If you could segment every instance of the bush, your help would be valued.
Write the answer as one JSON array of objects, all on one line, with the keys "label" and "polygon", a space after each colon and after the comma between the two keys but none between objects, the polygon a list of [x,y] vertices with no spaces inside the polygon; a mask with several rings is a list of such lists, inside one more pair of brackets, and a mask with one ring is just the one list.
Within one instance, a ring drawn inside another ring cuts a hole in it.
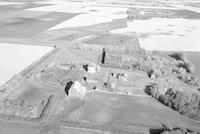
[{"label": "bush", "polygon": [[193,71],[193,67],[191,63],[187,60],[187,57],[185,53],[180,53],[176,52],[178,53],[174,53],[170,55],[169,56],[177,60],[177,61],[181,61],[183,62],[179,62],[177,66],[180,68],[183,67],[181,68],[187,69],[185,70],[189,73],[192,73]]},{"label": "bush", "polygon": [[193,67],[191,63],[187,62],[187,64],[185,61],[184,63],[180,63],[177,65],[180,69],[182,67],[183,68],[187,71],[185,72],[192,73],[193,71]]},{"label": "bush", "polygon": [[178,52],[176,53],[170,54],[169,56],[177,60],[180,60],[184,62],[187,62],[186,55],[186,54]]}]

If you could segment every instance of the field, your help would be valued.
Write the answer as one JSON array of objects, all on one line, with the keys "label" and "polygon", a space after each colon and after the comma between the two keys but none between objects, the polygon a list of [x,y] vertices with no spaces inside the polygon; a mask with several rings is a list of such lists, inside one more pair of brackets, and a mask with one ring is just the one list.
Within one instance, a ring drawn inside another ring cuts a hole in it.
[{"label": "field", "polygon": [[0,73],[1,74],[0,79],[0,85],[4,84],[6,82],[14,76],[22,71],[34,62],[36,61],[47,53],[51,51],[53,49],[52,47],[36,46],[24,45],[20,44],[16,44],[0,43],[0,57],[1,62]]}]

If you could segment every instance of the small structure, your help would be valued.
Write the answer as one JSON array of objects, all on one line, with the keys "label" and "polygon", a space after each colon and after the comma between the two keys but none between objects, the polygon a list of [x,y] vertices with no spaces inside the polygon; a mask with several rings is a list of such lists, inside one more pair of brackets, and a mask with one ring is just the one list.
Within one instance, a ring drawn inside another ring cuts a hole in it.
[{"label": "small structure", "polygon": [[117,77],[117,73],[116,72],[112,72],[114,73],[111,73],[112,78],[113,77]]},{"label": "small structure", "polygon": [[158,75],[155,73],[154,73],[149,77],[152,79],[154,79],[158,78]]},{"label": "small structure", "polygon": [[116,85],[115,83],[111,83],[111,88],[114,89],[115,89]]},{"label": "small structure", "polygon": [[104,64],[105,62],[106,52],[105,48],[103,48],[102,55],[101,59],[102,57],[101,61],[101,64]]},{"label": "small structure", "polygon": [[76,97],[80,97],[81,98],[85,96],[86,92],[86,87],[82,85],[81,84],[80,82],[76,81],[72,82],[67,83],[66,87],[65,88],[66,94],[69,96]]},{"label": "small structure", "polygon": [[124,73],[118,73],[117,75],[117,79],[124,81],[127,81],[128,77],[128,75]]},{"label": "small structure", "polygon": [[99,72],[100,70],[100,66],[99,66],[94,63],[86,65],[83,66],[83,67],[87,72],[92,73]]}]

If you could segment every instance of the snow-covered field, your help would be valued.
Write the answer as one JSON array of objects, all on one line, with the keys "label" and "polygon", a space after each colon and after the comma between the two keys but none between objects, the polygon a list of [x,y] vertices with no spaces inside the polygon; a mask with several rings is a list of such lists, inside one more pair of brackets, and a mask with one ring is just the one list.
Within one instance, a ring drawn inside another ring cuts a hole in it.
[{"label": "snow-covered field", "polygon": [[91,26],[96,24],[107,23],[105,22],[110,22],[114,19],[119,19],[128,17],[127,16],[127,14],[125,12],[120,14],[120,11],[113,12],[113,11],[105,9],[101,9],[100,11],[95,12],[91,12],[83,14],[78,15],[57,25],[49,29],[50,30],[60,29],[65,28],[76,27],[87,26]]},{"label": "snow-covered field", "polygon": [[188,19],[174,19],[156,18],[152,18],[154,19],[146,20],[135,20],[131,22],[127,22],[127,26],[126,28],[118,29],[111,31],[111,33],[135,33],[139,36],[144,36],[140,38],[140,46],[148,50],[152,50],[173,51],[200,51],[200,44],[199,46],[200,38],[199,39],[200,31],[200,20]]},{"label": "snow-covered field", "polygon": [[52,47],[40,46],[35,46],[18,44],[4,43],[0,43],[0,59],[1,63],[0,68],[0,86],[10,79],[16,74],[19,73],[31,64],[53,49]]},{"label": "snow-covered field", "polygon": [[65,28],[75,27],[84,26],[89,26],[103,23],[110,22],[114,19],[126,18],[127,16],[126,11],[127,13],[127,8],[115,7],[110,7],[98,6],[92,5],[95,3],[91,2],[64,2],[60,1],[56,2],[54,1],[49,2],[54,5],[52,5],[43,7],[40,7],[28,9],[26,10],[35,11],[57,12],[72,13],[76,13],[80,14],[59,24],[49,29],[50,30],[60,29]]}]

